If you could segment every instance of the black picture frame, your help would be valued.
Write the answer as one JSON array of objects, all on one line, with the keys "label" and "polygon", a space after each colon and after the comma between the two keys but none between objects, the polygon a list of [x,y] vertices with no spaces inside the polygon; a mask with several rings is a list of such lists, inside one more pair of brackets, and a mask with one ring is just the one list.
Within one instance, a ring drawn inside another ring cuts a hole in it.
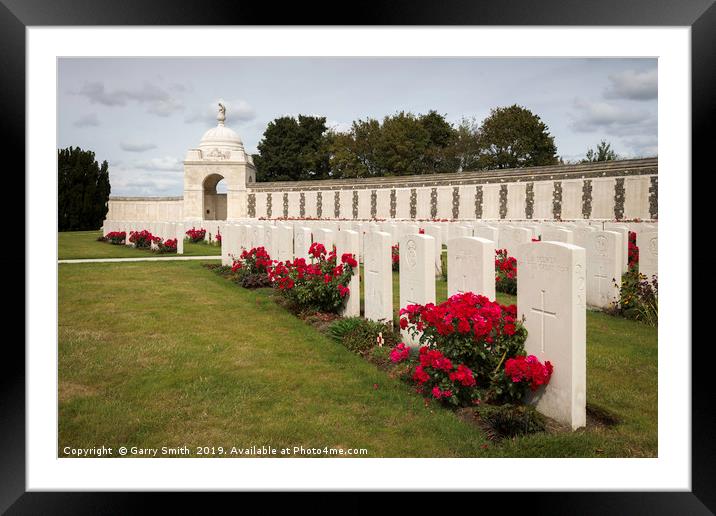
[{"label": "black picture frame", "polygon": [[[25,149],[26,26],[139,25],[281,25],[288,24],[331,25],[391,25],[636,26],[691,26],[692,120],[692,169],[708,172],[713,168],[708,127],[713,124],[716,84],[716,8],[711,0],[604,0],[597,2],[570,0],[524,0],[431,2],[419,0],[341,4],[318,2],[274,5],[260,2],[137,0],[0,0],[0,117],[6,149]],[[482,495],[502,505],[509,498],[509,508],[551,514],[710,514],[716,510],[716,448],[712,431],[716,426],[710,351],[704,342],[692,347],[691,333],[692,321],[681,321],[683,342],[669,342],[692,352],[692,490],[688,492],[546,493],[494,493]],[[183,513],[192,507],[185,493],[96,493],[25,492],[25,352],[16,340],[6,340],[2,374],[0,380],[0,510],[12,514],[130,514],[141,511],[147,498],[158,498],[165,513],[179,507]],[[25,298],[25,285],[17,271],[22,265],[25,275],[32,273],[26,267],[24,247],[17,246],[4,261],[6,268],[6,291],[13,294],[12,302],[6,305],[6,321],[25,321],[25,305],[16,298]],[[25,183],[23,175],[7,173],[5,186],[12,189],[18,204],[13,213],[24,213]],[[25,170],[24,152],[12,152],[17,159],[15,170]],[[347,507],[374,511],[377,505],[357,502]],[[664,171],[687,175],[692,171]],[[691,248],[684,253],[691,260]]]}]

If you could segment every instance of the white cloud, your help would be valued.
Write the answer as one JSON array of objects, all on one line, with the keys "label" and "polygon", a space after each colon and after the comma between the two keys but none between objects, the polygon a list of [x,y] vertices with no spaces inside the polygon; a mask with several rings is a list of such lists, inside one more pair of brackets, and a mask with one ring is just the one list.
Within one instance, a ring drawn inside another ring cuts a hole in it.
[{"label": "white cloud", "polygon": [[222,102],[226,108],[226,125],[230,125],[242,122],[253,120],[256,116],[255,110],[244,100],[226,100],[218,99],[211,103],[207,104],[203,107],[195,110],[186,117],[185,122],[190,123],[200,122],[208,126],[213,126],[217,124],[218,102]]},{"label": "white cloud", "polygon": [[134,161],[131,165],[135,168],[147,171],[183,171],[183,162],[179,159],[172,156],[163,156],[165,157],[153,158],[146,160],[140,160]]},{"label": "white cloud", "polygon": [[642,135],[624,139],[624,144],[630,148],[630,157],[652,157],[658,155],[658,139],[656,135]]},{"label": "white cloud", "polygon": [[100,125],[98,117],[96,113],[90,113],[82,116],[72,124],[76,127],[95,127]]},{"label": "white cloud", "polygon": [[571,127],[575,132],[590,132],[601,131],[609,134],[618,135],[641,134],[655,132],[656,122],[655,116],[647,110],[639,109],[634,109],[620,105],[600,101],[596,102],[585,101],[580,99],[575,99],[574,105],[575,111],[571,115],[572,120]]},{"label": "white cloud", "polygon": [[167,116],[184,109],[183,103],[164,89],[149,82],[144,82],[140,88],[131,89],[115,89],[111,91],[107,90],[103,82],[96,81],[84,83],[77,93],[89,99],[90,103],[108,106],[126,106],[130,101],[147,105],[147,112],[160,116]]},{"label": "white cloud", "polygon": [[119,147],[123,150],[130,152],[144,152],[148,150],[154,149],[158,146],[152,143],[123,142],[121,142]]},{"label": "white cloud", "polygon": [[111,195],[118,196],[177,196],[182,195],[183,185],[183,174],[172,168],[172,163],[164,157],[157,160],[137,161],[128,164],[119,162],[110,164],[109,168],[111,189]]},{"label": "white cloud", "polygon": [[326,125],[330,131],[345,133],[350,131],[352,127],[352,122],[342,122],[331,120],[327,120]]},{"label": "white cloud", "polygon": [[629,70],[611,75],[609,77],[611,84],[604,94],[605,98],[612,99],[618,99],[639,100],[639,101],[656,99],[658,95],[658,73],[657,68],[641,72]]}]

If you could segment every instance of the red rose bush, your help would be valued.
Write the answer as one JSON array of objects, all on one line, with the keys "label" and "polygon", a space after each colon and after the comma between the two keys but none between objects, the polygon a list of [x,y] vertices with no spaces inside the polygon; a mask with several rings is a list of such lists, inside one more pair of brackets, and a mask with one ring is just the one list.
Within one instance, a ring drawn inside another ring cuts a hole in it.
[{"label": "red rose bush", "polygon": [[123,232],[109,232],[104,238],[105,241],[115,245],[125,244],[126,232],[122,231]]},{"label": "red rose bush", "polygon": [[134,244],[138,248],[150,248],[152,243],[156,241],[156,237],[155,237],[147,230],[143,230],[139,231],[130,231],[130,242]]},{"label": "red rose bush", "polygon": [[206,230],[202,228],[199,229],[193,228],[185,232],[186,234],[193,243],[197,243],[203,241],[206,235]]},{"label": "red rose bush", "polygon": [[322,244],[314,242],[309,249],[310,259],[297,258],[292,261],[278,262],[274,265],[269,273],[269,277],[275,287],[289,302],[297,311],[313,311],[329,313],[338,313],[343,306],[347,297],[350,293],[349,284],[354,270],[358,265],[354,256],[347,253],[343,254],[338,264],[335,250],[328,253]]},{"label": "red rose bush", "polygon": [[498,249],[496,252],[495,266],[496,274],[496,291],[515,295],[517,290],[517,262],[515,258],[508,255],[507,249]]},{"label": "red rose bush", "polygon": [[[411,379],[417,386],[419,392],[453,405],[465,405],[478,403],[483,392],[490,401],[519,400],[532,382],[532,376],[527,383],[521,376],[511,389],[505,389],[505,374],[506,361],[524,355],[524,343],[528,334],[521,321],[516,320],[516,305],[504,306],[483,296],[469,292],[456,294],[442,304],[410,305],[400,310],[400,327],[419,340],[418,362],[412,370]],[[401,348],[395,348],[391,354],[391,360],[398,362],[408,358]],[[539,384],[546,385],[550,378]]]},{"label": "red rose bush", "polygon": [[156,245],[154,251],[162,254],[169,253],[177,253],[177,239],[167,239],[163,241],[160,237],[153,237],[152,240]]},{"label": "red rose bush", "polygon": [[247,250],[243,250],[238,259],[234,259],[232,267],[232,272],[240,272],[247,274],[268,274],[272,266],[273,261],[264,247],[260,247]]},{"label": "red rose bush", "polygon": [[638,269],[639,257],[639,249],[636,243],[636,239],[637,235],[636,232],[629,231],[628,236],[628,270],[634,270]]}]

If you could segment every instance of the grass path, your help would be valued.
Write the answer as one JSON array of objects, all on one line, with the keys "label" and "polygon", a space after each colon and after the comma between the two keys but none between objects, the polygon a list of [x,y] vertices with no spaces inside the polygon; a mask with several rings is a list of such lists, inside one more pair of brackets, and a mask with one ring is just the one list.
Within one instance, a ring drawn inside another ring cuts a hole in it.
[{"label": "grass path", "polygon": [[[407,386],[342,348],[274,303],[271,290],[247,291],[212,273],[194,262],[59,265],[59,445],[64,446],[248,446],[252,445],[367,448],[372,457],[575,456],[655,456],[657,452],[656,409],[656,329],[597,313],[588,313],[588,404],[606,409],[624,421],[615,427],[591,427],[574,433],[536,435],[495,444],[487,442],[481,431],[444,409],[428,405]],[[438,282],[438,296],[444,298],[444,282]]]}]

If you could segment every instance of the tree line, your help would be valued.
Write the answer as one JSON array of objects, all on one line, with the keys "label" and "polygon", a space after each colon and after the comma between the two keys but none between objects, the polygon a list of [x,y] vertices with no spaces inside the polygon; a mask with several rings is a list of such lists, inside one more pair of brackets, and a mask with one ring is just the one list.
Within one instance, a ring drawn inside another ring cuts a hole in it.
[{"label": "tree line", "polygon": [[100,164],[96,161],[94,152],[80,149],[79,147],[71,147],[58,150],[58,231],[96,230],[101,227],[108,210],[108,201],[111,189],[109,178],[108,164],[106,160]]},{"label": "tree line", "polygon": [[258,146],[258,154],[253,156],[257,169],[257,181],[284,181],[314,179],[397,176],[456,172],[466,170],[502,169],[557,164],[559,160],[554,139],[547,126],[539,117],[524,107],[514,105],[494,109],[479,126],[474,119],[464,119],[454,125],[446,120],[446,116],[433,110],[424,115],[401,111],[380,120],[369,118],[354,121],[349,131],[336,131],[326,127],[326,118],[313,116],[281,117],[269,123]]}]

